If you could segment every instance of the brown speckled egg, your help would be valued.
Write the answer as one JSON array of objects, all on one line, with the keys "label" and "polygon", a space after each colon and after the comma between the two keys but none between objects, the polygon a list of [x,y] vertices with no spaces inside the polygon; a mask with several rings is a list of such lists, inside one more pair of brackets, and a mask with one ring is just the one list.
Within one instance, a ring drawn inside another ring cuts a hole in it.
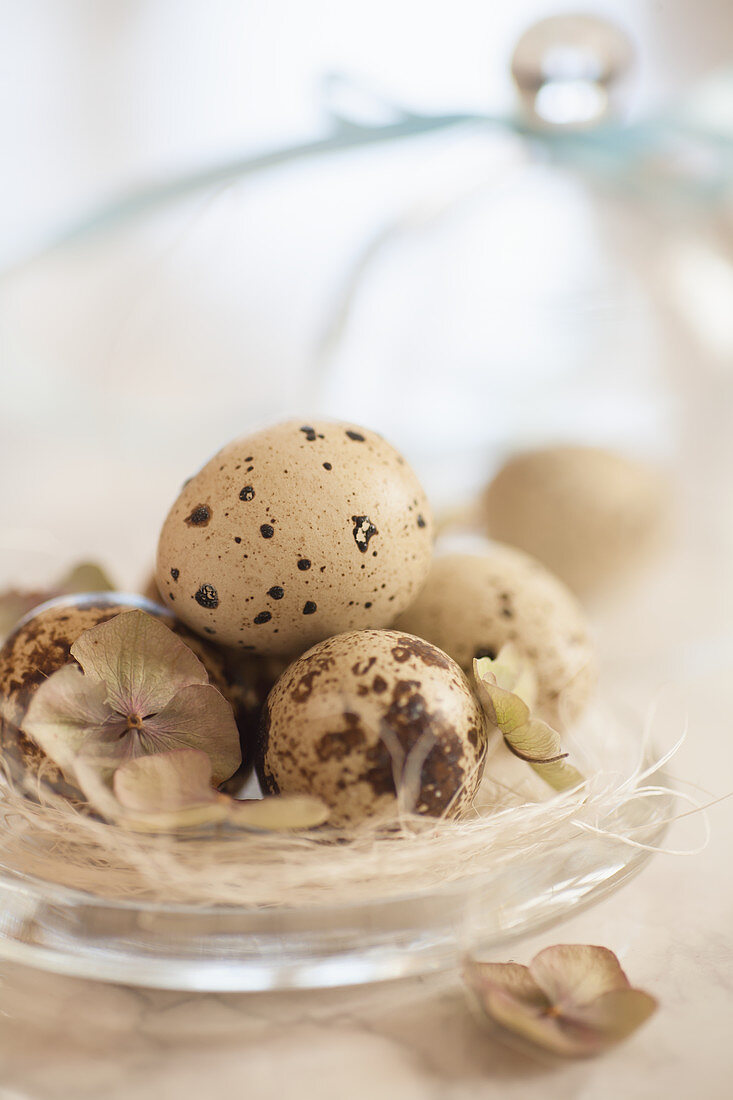
[{"label": "brown speckled egg", "polygon": [[489,485],[482,500],[483,517],[490,536],[522,549],[538,558],[580,596],[587,596],[605,587],[644,560],[661,543],[666,525],[669,492],[659,473],[621,455],[596,448],[577,446],[555,446],[518,455],[506,463]]},{"label": "brown speckled egg", "polygon": [[237,693],[231,690],[223,656],[172,618],[164,609],[142,598],[117,593],[61,597],[42,605],[18,625],[0,649],[0,752],[14,775],[22,781],[33,778],[43,763],[45,777],[57,791],[70,797],[77,793],[63,780],[59,771],[48,759],[43,752],[22,730],[23,720],[35,690],[50,675],[72,660],[70,653],[71,646],[83,632],[133,608],[138,608],[162,619],[193,651],[206,668],[210,681],[236,709]]},{"label": "brown speckled egg", "polygon": [[387,626],[413,599],[428,573],[432,551],[432,519],[424,491],[401,455],[375,433],[345,423],[289,421],[229,444],[186,484],[165,521],[159,542],[156,579],[164,600],[194,630],[220,644],[270,655],[300,652],[317,641],[349,629]]},{"label": "brown speckled egg", "polygon": [[474,657],[496,656],[503,645],[510,641],[533,662],[538,682],[537,712],[558,729],[568,725],[585,707],[595,681],[595,659],[585,614],[573,594],[538,562],[516,549],[492,543],[483,554],[450,553],[436,557],[427,582],[415,603],[398,619],[398,627],[427,639],[450,654],[464,670],[470,671]]},{"label": "brown speckled egg", "polygon": [[278,681],[267,699],[257,770],[265,792],[304,793],[320,796],[331,808],[330,824],[351,825],[368,818],[394,817],[398,811],[397,784],[402,792],[403,808],[422,815],[457,817],[469,807],[481,780],[487,744],[486,719],[463,673],[447,655],[423,640],[395,631],[370,630],[340,634],[320,643],[294,662]]}]

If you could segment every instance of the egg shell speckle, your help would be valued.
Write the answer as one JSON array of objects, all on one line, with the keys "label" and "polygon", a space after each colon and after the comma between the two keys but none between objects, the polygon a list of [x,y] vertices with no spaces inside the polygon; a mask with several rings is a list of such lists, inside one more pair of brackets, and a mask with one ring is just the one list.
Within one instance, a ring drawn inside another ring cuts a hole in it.
[{"label": "egg shell speckle", "polygon": [[263,654],[291,654],[345,630],[387,626],[414,599],[427,574],[432,554],[433,524],[428,502],[416,476],[399,453],[375,433],[353,425],[323,421],[288,421],[229,444],[186,484],[164,523],[158,549],[156,580],[164,601],[194,630],[221,644]]},{"label": "egg shell speckle", "polygon": [[306,793],[321,797],[331,808],[330,824],[352,825],[369,818],[391,817],[397,813],[395,774],[403,779],[412,811],[431,816],[459,817],[470,805],[480,783],[487,746],[487,721],[461,670],[449,657],[425,641],[396,631],[370,630],[340,634],[319,644],[292,664],[274,686],[266,704],[258,771],[265,792]]},{"label": "egg shell speckle", "polygon": [[23,720],[34,693],[44,680],[72,660],[70,649],[81,633],[135,607],[163,620],[193,651],[206,668],[211,683],[235,706],[237,695],[230,689],[223,656],[175,620],[163,609],[144,599],[128,598],[111,595],[64,597],[46,603],[18,625],[0,648],[0,751],[14,774],[22,781],[36,775],[43,765],[45,777],[58,793],[71,797],[79,794],[64,781],[59,770],[48,759],[43,752],[22,730]]},{"label": "egg shell speckle", "polygon": [[578,594],[587,597],[599,591],[642,562],[661,545],[666,530],[669,508],[669,490],[658,472],[624,456],[597,448],[578,446],[556,446],[521,454],[507,461],[487,488],[482,499],[483,517],[490,536],[524,550],[539,559]]},{"label": "egg shell speckle", "polygon": [[398,627],[424,638],[448,652],[469,674],[475,656],[497,656],[503,645],[511,641],[534,665],[538,681],[537,713],[557,729],[565,728],[582,712],[592,691],[596,675],[595,654],[586,618],[577,600],[558,579],[531,557],[510,547],[493,544],[482,554],[453,553],[436,556],[429,578],[416,601],[398,621]]}]

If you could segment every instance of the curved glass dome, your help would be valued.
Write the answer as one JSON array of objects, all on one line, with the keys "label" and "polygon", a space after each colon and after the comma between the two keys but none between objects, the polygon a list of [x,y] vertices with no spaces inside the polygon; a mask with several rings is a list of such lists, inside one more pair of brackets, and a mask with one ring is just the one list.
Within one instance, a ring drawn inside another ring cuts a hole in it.
[{"label": "curved glass dome", "polygon": [[[333,131],[319,142],[174,183],[109,210],[3,278],[0,330],[3,352],[0,454],[6,512],[0,539],[0,580],[42,588],[78,558],[102,561],[120,588],[136,591],[150,570],[160,525],[182,482],[229,440],[274,417],[328,414],[380,429],[410,459],[439,509],[469,498],[510,449],[557,440],[611,444],[628,452],[664,456],[691,499],[721,491],[731,447],[725,417],[733,347],[728,294],[732,281],[726,200],[731,148],[682,115],[662,122],[586,129],[602,115],[617,72],[566,50],[535,86],[529,81],[533,123],[476,116],[418,116],[389,106],[376,124],[333,110]],[[2,873],[4,955],[63,971],[181,988],[258,989],[368,981],[452,966],[465,948],[502,946],[611,891],[637,869],[645,856],[621,842],[575,835],[556,862],[537,854],[522,872],[461,882],[461,887],[315,912],[211,909],[123,904],[32,873],[19,860]],[[626,824],[659,842],[672,806],[660,802]],[[671,601],[650,588],[635,607],[639,635]],[[706,559],[712,575],[732,537],[728,529]],[[619,747],[635,759],[638,731],[625,725]],[[667,644],[680,649],[678,615]]]}]

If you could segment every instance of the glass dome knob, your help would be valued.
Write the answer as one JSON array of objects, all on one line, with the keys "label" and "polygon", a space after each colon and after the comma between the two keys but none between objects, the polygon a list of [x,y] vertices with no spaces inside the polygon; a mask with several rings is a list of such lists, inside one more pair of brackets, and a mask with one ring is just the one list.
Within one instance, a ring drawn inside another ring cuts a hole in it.
[{"label": "glass dome knob", "polygon": [[635,51],[627,34],[616,25],[604,19],[588,15],[559,15],[536,22],[519,39],[512,58],[511,71],[527,116],[533,125],[545,128],[586,128],[601,122],[615,109],[619,85],[632,67]]}]

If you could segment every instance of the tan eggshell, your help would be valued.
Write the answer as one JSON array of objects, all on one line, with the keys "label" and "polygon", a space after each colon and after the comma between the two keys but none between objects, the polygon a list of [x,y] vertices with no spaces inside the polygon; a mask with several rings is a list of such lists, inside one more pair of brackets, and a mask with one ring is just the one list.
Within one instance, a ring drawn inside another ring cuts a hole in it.
[{"label": "tan eggshell", "polygon": [[194,630],[222,644],[266,654],[298,653],[321,639],[348,629],[387,626],[413,599],[428,573],[432,551],[432,518],[424,491],[401,455],[375,433],[344,423],[289,421],[229,444],[186,484],[164,523],[159,543],[156,576],[159,589],[179,617]]},{"label": "tan eggshell", "polygon": [[447,554],[436,557],[427,582],[416,601],[400,618],[396,626],[426,639],[445,650],[469,673],[475,656],[496,656],[503,645],[510,641],[533,662],[538,681],[537,712],[559,730],[577,717],[587,703],[595,681],[595,655],[583,609],[565,586],[534,559],[510,547],[493,544],[482,554]]},{"label": "tan eggshell", "polygon": [[659,473],[618,454],[591,447],[557,446],[518,455],[506,463],[486,489],[482,501],[483,519],[491,537],[518,547],[537,557],[579,595],[588,596],[638,564],[662,541],[668,510],[668,489]]},{"label": "tan eggshell", "polygon": [[230,691],[223,656],[180,624],[163,609],[141,598],[112,593],[104,595],[61,597],[43,605],[17,627],[0,648],[0,751],[13,772],[21,780],[35,776],[43,764],[45,776],[58,792],[70,796],[78,793],[63,780],[59,771],[48,759],[43,752],[22,730],[23,721],[34,692],[44,680],[71,660],[70,649],[81,633],[133,608],[139,608],[163,620],[193,651],[205,666],[211,683],[234,705],[237,695]]},{"label": "tan eggshell", "polygon": [[351,826],[367,818],[391,817],[397,813],[395,773],[402,778],[409,808],[426,815],[457,817],[469,807],[480,783],[487,746],[487,721],[460,668],[444,653],[420,639],[394,631],[370,630],[340,634],[320,643],[292,664],[274,686],[266,705],[258,772],[265,792],[306,793],[321,797],[332,809],[330,824]]}]

